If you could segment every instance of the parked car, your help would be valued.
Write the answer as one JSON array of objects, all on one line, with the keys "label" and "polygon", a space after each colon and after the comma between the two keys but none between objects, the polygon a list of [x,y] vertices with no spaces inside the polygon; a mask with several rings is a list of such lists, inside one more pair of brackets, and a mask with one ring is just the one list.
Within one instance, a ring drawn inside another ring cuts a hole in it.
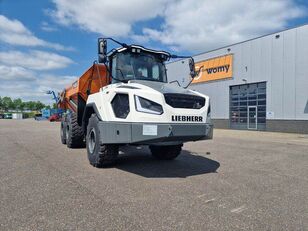
[{"label": "parked car", "polygon": [[6,113],[8,114],[4,114],[4,119],[12,119],[12,114],[10,113]]},{"label": "parked car", "polygon": [[35,120],[39,121],[43,120],[47,120],[47,118],[41,116],[43,115],[40,113],[36,113],[34,117]]},{"label": "parked car", "polygon": [[51,122],[57,122],[61,121],[61,117],[57,114],[54,114],[47,119]]}]

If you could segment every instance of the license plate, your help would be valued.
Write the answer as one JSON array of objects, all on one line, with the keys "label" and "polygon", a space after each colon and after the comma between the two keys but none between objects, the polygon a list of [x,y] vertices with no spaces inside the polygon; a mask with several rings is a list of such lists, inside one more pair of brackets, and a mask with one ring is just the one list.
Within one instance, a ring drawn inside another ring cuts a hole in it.
[{"label": "license plate", "polygon": [[157,136],[157,125],[148,125],[144,124],[143,127],[143,133],[141,134],[148,136]]}]

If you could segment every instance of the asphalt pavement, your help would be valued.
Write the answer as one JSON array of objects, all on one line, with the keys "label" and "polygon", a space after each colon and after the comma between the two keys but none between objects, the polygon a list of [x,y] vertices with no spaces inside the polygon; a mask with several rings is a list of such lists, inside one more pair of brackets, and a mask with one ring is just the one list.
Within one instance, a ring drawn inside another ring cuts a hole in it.
[{"label": "asphalt pavement", "polygon": [[85,149],[69,149],[60,143],[59,124],[29,119],[20,121],[12,120],[0,120],[0,230],[140,230],[280,230],[308,230],[308,135],[214,129],[214,139],[209,141],[191,142],[184,145],[182,154],[174,161],[160,161],[152,158],[147,147],[126,147],[122,149],[118,164],[111,168],[101,169],[94,168],[89,164]]}]

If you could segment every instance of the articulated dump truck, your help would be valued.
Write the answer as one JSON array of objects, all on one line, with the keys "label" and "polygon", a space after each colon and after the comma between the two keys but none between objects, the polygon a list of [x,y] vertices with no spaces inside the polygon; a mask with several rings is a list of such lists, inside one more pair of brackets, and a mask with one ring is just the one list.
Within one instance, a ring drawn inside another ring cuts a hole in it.
[{"label": "articulated dump truck", "polygon": [[[174,159],[180,154],[184,142],[212,139],[213,133],[213,128],[210,117],[210,100],[208,96],[181,86],[177,81],[168,83],[165,63],[173,58],[187,58],[192,80],[199,73],[195,69],[193,57],[189,57],[172,55],[164,51],[157,51],[140,46],[121,43],[111,38],[98,39],[98,46],[99,60],[69,87],[59,94],[58,106],[66,111],[63,115],[61,123],[61,142],[71,148],[86,147],[90,164],[96,167],[103,167],[112,165],[116,162],[119,152],[119,147],[123,145],[148,145],[152,155],[157,159],[166,160]],[[107,52],[107,39],[120,45],[120,47]]]}]

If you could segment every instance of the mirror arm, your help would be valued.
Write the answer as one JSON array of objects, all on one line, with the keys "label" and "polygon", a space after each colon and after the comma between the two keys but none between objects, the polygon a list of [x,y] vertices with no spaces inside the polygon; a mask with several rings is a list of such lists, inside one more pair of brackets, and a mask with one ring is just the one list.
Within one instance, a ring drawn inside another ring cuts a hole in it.
[{"label": "mirror arm", "polygon": [[182,88],[187,89],[189,87],[192,82],[194,78],[191,78],[190,82],[184,87]]},{"label": "mirror arm", "polygon": [[202,65],[203,66],[200,66],[199,70],[196,72],[196,76],[199,75],[199,74],[204,67],[204,65]]},{"label": "mirror arm", "polygon": [[122,46],[122,47],[129,48],[129,45],[125,44],[127,43],[122,43],[110,37],[106,37],[108,38],[99,38],[101,39],[110,40]]},{"label": "mirror arm", "polygon": [[[107,40],[110,40],[122,46],[122,47],[129,48],[130,46],[125,43],[122,43],[110,37],[106,37],[108,38],[98,38],[98,54],[99,58],[98,62],[106,64],[107,62]],[[103,42],[103,48],[101,45]]]},{"label": "mirror arm", "polygon": [[195,72],[194,78],[193,76],[187,86],[186,86],[182,88],[187,89],[190,85],[195,77],[195,76],[199,75],[199,74],[201,70],[204,66],[202,65],[197,72]]},{"label": "mirror arm", "polygon": [[174,80],[168,83],[170,84],[175,82],[179,85],[177,86],[181,86],[179,82],[177,81],[179,80]]}]

